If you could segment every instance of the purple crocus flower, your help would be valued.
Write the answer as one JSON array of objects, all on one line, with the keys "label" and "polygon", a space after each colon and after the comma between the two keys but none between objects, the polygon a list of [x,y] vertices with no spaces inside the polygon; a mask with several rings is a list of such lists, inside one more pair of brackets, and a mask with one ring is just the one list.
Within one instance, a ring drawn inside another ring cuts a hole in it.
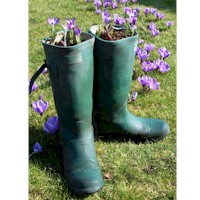
[{"label": "purple crocus flower", "polygon": [[60,18],[56,19],[57,18],[52,18],[48,17],[48,22],[51,26],[55,27],[54,26],[60,22]]},{"label": "purple crocus flower", "polygon": [[44,122],[44,126],[43,129],[46,133],[50,134],[54,134],[59,131],[59,127],[58,118],[57,116],[52,116],[54,117],[50,117],[47,119],[48,120]]},{"label": "purple crocus flower", "polygon": [[144,7],[144,12],[146,16],[149,12],[150,14],[150,8],[146,7],[145,9]]},{"label": "purple crocus flower", "polygon": [[100,9],[96,9],[96,14],[101,14],[101,10]]},{"label": "purple crocus flower", "polygon": [[155,30],[156,30],[156,26],[155,23],[152,22],[151,21],[148,27],[148,28],[150,31]]},{"label": "purple crocus flower", "polygon": [[109,1],[104,1],[103,5],[105,9],[106,8],[108,7],[111,6],[111,2]]},{"label": "purple crocus flower", "polygon": [[161,64],[162,64],[163,60],[159,59],[158,59],[154,61],[154,69],[159,69]]},{"label": "purple crocus flower", "polygon": [[155,46],[156,45],[149,43],[151,44],[144,44],[144,48],[149,54],[153,49],[154,51]]},{"label": "purple crocus flower", "polygon": [[134,17],[132,18],[137,17],[137,13],[135,9],[132,9],[128,7],[124,7],[124,11],[130,18]]},{"label": "purple crocus flower", "polygon": [[165,59],[165,58],[169,57],[170,53],[165,47],[162,47],[158,49],[158,52],[161,58]]},{"label": "purple crocus flower", "polygon": [[130,15],[132,9],[129,7],[124,7],[124,9],[123,9],[126,14],[129,15]]},{"label": "purple crocus flower", "polygon": [[149,77],[145,75],[141,76],[143,77],[138,77],[138,82],[144,87],[148,85]]},{"label": "purple crocus flower", "polygon": [[151,8],[150,10],[151,14],[156,14],[154,13],[158,10],[155,8]]},{"label": "purple crocus flower", "polygon": [[137,21],[137,17],[131,17],[127,18],[127,20],[129,23],[132,28],[135,24],[136,26]]},{"label": "purple crocus flower", "polygon": [[119,16],[118,14],[114,14],[114,23],[120,25],[124,25],[125,23],[125,19],[124,18]]},{"label": "purple crocus flower", "polygon": [[119,4],[121,0],[116,0],[118,4]]},{"label": "purple crocus flower", "polygon": [[165,73],[169,71],[170,69],[170,65],[163,61],[160,63],[160,64],[159,68],[160,72]]},{"label": "purple crocus flower", "polygon": [[100,7],[102,4],[103,3],[99,0],[94,0],[94,4],[96,7]]},{"label": "purple crocus flower", "polygon": [[149,76],[148,85],[149,89],[152,90],[158,90],[160,87],[160,83],[155,80],[157,79],[153,78],[150,78]]},{"label": "purple crocus flower", "polygon": [[[48,71],[47,66],[42,72],[44,76]],[[40,67],[40,66],[36,69],[38,70]]]},{"label": "purple crocus flower", "polygon": [[143,71],[148,72],[154,70],[154,63],[152,63],[152,62],[148,60],[149,61],[146,61],[142,63],[142,67]]},{"label": "purple crocus flower", "polygon": [[144,40],[140,39],[139,39],[138,43],[141,44],[145,43],[144,42]]},{"label": "purple crocus flower", "polygon": [[64,24],[62,24],[62,26],[66,33],[68,30],[68,25]]},{"label": "purple crocus flower", "polygon": [[136,0],[132,0],[132,3],[136,3],[138,1]]},{"label": "purple crocus flower", "polygon": [[48,71],[47,66],[42,72],[44,76]]},{"label": "purple crocus flower", "polygon": [[160,31],[156,29],[152,30],[151,29],[151,33],[154,38],[156,36],[159,35]]},{"label": "purple crocus flower", "polygon": [[146,50],[142,50],[142,49],[138,51],[137,54],[137,55],[141,62],[147,59],[149,56],[148,52]]},{"label": "purple crocus flower", "polygon": [[137,92],[133,92],[131,98],[132,101],[135,101],[138,95],[138,93]]},{"label": "purple crocus flower", "polygon": [[140,13],[141,8],[139,7],[138,7],[135,9],[137,13]]},{"label": "purple crocus flower", "polygon": [[171,27],[174,23],[175,22],[167,21],[166,24],[168,27]]},{"label": "purple crocus flower", "polygon": [[37,102],[33,102],[32,104],[32,108],[38,113],[42,116],[43,113],[47,110],[48,106],[48,100],[47,102],[43,102],[42,99],[42,95],[40,95],[39,100]]},{"label": "purple crocus flower", "polygon": [[124,4],[128,2],[128,0],[122,0],[121,3]]},{"label": "purple crocus flower", "polygon": [[68,26],[69,27],[67,28],[71,30],[75,28],[75,24],[76,18],[74,18],[69,20],[67,19],[66,18],[66,22]]},{"label": "purple crocus flower", "polygon": [[162,19],[166,16],[165,15],[159,12],[156,12],[155,15],[157,19]]},{"label": "purple crocus flower", "polygon": [[[30,91],[35,91],[38,87],[38,85],[34,82],[32,86],[32,90]],[[28,88],[30,84],[30,80],[27,82],[29,83],[28,86]]]},{"label": "purple crocus flower", "polygon": [[111,2],[111,5],[113,9],[116,9],[118,6],[116,2]]},{"label": "purple crocus flower", "polygon": [[81,34],[81,30],[78,26],[77,24],[74,28],[74,31],[75,35],[79,36]]},{"label": "purple crocus flower", "polygon": [[102,17],[105,24],[108,24],[111,20],[110,14],[105,10],[101,13],[102,15]]},{"label": "purple crocus flower", "polygon": [[33,147],[33,152],[35,153],[39,153],[43,151],[42,147],[37,141]]},{"label": "purple crocus flower", "polygon": [[142,47],[141,49],[138,45],[137,47],[136,50],[136,54],[137,56],[140,52],[141,50],[142,52]]}]

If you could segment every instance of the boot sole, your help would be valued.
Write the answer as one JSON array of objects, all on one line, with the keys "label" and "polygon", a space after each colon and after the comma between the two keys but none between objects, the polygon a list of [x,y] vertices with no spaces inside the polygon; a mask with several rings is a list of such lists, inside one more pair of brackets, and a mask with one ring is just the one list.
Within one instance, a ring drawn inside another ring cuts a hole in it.
[{"label": "boot sole", "polygon": [[70,190],[74,192],[75,194],[80,195],[86,195],[93,194],[100,191],[103,187],[103,183],[100,187],[91,188],[83,189],[76,188],[69,186],[68,186]]},{"label": "boot sole", "polygon": [[97,131],[99,132],[95,132],[97,136],[102,138],[109,139],[122,140],[122,138],[124,142],[124,139],[128,140],[132,139],[130,140],[137,144],[140,143],[154,143],[158,142],[166,137],[168,135],[157,138],[141,138],[141,136],[139,135],[127,135],[120,133],[105,133],[101,132]]}]

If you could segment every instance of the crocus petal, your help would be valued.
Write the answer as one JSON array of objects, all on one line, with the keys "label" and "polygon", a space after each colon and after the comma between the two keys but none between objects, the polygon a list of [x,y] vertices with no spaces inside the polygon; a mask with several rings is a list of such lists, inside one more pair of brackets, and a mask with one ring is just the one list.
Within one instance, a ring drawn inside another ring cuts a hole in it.
[{"label": "crocus petal", "polygon": [[33,147],[33,150],[35,153],[39,153],[43,151],[42,147],[37,141]]},{"label": "crocus petal", "polygon": [[54,134],[59,130],[58,117],[56,116],[52,116],[54,117],[49,117],[47,120],[47,122],[44,122],[44,125],[43,130],[48,133],[50,134]]},{"label": "crocus petal", "polygon": [[137,92],[133,92],[132,95],[131,100],[134,101],[135,101],[138,95],[138,93]]},{"label": "crocus petal", "polygon": [[44,122],[44,126],[43,130],[48,133],[53,134],[55,133],[54,125],[50,124],[46,122]]}]

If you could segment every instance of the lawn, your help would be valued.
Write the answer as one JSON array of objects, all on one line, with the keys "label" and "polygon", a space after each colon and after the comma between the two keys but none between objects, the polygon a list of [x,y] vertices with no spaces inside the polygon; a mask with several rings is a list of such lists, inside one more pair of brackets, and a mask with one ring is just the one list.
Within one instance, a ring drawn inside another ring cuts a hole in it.
[{"label": "lawn", "polygon": [[[143,13],[138,20],[138,28],[139,38],[148,43],[153,43],[156,47],[151,56],[152,61],[158,58],[157,50],[161,47],[166,47],[171,53],[169,57],[165,60],[170,66],[170,71],[164,74],[154,71],[149,72],[148,75],[157,79],[160,83],[160,89],[157,91],[143,92],[141,86],[137,80],[138,76],[144,75],[138,57],[135,62],[136,73],[133,80],[130,93],[134,91],[138,91],[138,96],[135,102],[129,102],[128,107],[131,113],[144,117],[160,118],[168,122],[170,126],[171,132],[169,136],[162,141],[151,144],[136,144],[130,140],[115,138],[106,138],[95,136],[95,140],[97,159],[100,165],[104,178],[105,185],[101,191],[93,195],[85,197],[85,199],[92,200],[104,199],[108,200],[112,199],[116,200],[121,199],[126,200],[163,200],[176,199],[176,0],[150,0],[150,1],[138,0],[135,6],[141,8],[141,14],[145,7],[157,8],[158,11],[165,14],[164,20],[158,20],[153,16],[145,17]],[[38,89],[30,94],[29,99],[29,151],[32,152],[33,146],[37,140],[43,147],[43,152],[32,156],[29,161],[29,200],[35,200],[83,199],[68,191],[67,184],[63,178],[62,169],[62,162],[61,151],[55,135],[45,135],[43,128],[44,121],[48,118],[56,114],[50,83],[48,76],[42,74],[35,82],[39,85]],[[68,0],[64,1],[52,0],[47,1],[37,0],[29,0],[29,78],[33,75],[37,68],[43,64],[45,58],[41,40],[50,34],[51,28],[47,23],[47,17],[60,17],[63,24],[66,18],[71,18],[76,17],[78,23],[82,31],[87,31],[91,25],[100,23],[102,21],[101,16],[95,14],[95,9],[92,3],[88,4],[83,0]],[[42,117],[32,109],[32,102],[37,101],[41,93],[43,96],[43,100],[49,102],[49,107]],[[150,21],[155,22],[160,32],[158,36],[152,37],[147,27]],[[166,27],[165,21],[173,21],[174,25],[170,28]]]}]

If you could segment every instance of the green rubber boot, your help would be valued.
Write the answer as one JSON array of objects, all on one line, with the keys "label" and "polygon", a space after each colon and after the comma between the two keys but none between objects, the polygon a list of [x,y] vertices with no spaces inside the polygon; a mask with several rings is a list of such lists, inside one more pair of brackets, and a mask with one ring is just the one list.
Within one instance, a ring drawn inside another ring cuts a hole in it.
[{"label": "green rubber boot", "polygon": [[116,134],[131,137],[138,142],[154,141],[154,142],[162,139],[168,135],[170,131],[168,124],[162,120],[158,119],[138,117],[130,113],[127,108],[127,99],[132,83],[133,65],[135,57],[138,40],[138,35],[115,41],[104,40],[95,35],[97,26],[91,26],[89,32],[95,34],[94,57],[95,63],[94,90],[93,94],[94,104],[94,120],[93,124],[98,134]]},{"label": "green rubber boot", "polygon": [[46,58],[46,63],[49,73],[55,103],[58,116],[63,148],[64,172],[70,189],[77,194],[83,195],[98,192],[103,186],[103,178],[96,157],[94,142],[94,133],[92,123],[92,110],[93,102],[92,98],[93,82],[93,58],[94,36],[86,33],[82,33],[82,37],[86,40],[77,45],[66,47],[55,46],[47,44],[43,41],[42,43],[44,47]]}]

